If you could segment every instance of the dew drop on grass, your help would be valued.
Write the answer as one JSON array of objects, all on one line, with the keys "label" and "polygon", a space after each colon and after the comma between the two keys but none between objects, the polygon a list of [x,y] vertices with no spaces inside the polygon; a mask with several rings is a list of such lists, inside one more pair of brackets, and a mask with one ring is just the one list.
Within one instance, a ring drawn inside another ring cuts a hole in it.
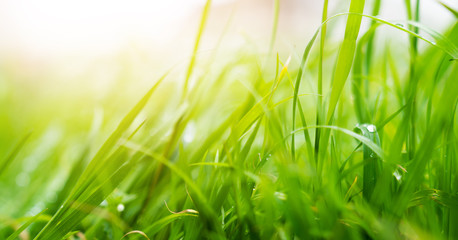
[{"label": "dew drop on grass", "polygon": [[104,207],[108,206],[108,202],[105,200],[103,200],[100,205],[100,206]]},{"label": "dew drop on grass", "polygon": [[393,176],[398,180],[396,181],[401,181],[402,177],[402,176],[397,170],[393,172]]},{"label": "dew drop on grass", "polygon": [[120,212],[124,211],[125,207],[123,204],[118,204],[117,207],[117,211]]},{"label": "dew drop on grass", "polygon": [[370,132],[376,132],[376,126],[371,124],[367,126],[367,130]]},{"label": "dew drop on grass", "polygon": [[282,200],[286,200],[287,199],[286,194],[279,192],[275,192],[274,194],[278,199]]}]

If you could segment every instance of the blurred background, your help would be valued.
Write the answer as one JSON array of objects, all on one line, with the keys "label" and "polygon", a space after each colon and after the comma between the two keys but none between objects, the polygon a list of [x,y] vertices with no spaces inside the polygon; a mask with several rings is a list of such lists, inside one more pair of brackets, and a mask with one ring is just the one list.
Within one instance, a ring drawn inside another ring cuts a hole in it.
[{"label": "blurred background", "polygon": [[[0,6],[0,142],[3,148],[7,148],[21,135],[33,130],[39,132],[52,125],[72,124],[74,129],[88,131],[96,112],[101,111],[123,114],[166,69],[174,67],[174,73],[166,80],[172,85],[183,81],[185,70],[189,62],[205,0],[179,0],[159,1],[137,0],[130,1],[96,0],[65,1],[51,0],[34,1],[20,0],[1,0]],[[274,17],[274,0],[213,0],[210,13],[197,56],[198,60],[213,55],[218,48],[219,54],[216,63],[225,64],[225,56],[237,51],[251,51],[262,58],[268,51]],[[278,52],[283,62],[292,55],[292,64],[297,65],[304,47],[320,24],[322,1],[302,0],[281,0],[277,36],[273,51]],[[445,10],[436,0],[422,0],[421,5],[421,23],[439,31],[445,30],[454,19],[450,12]],[[392,20],[405,20],[405,10],[397,0],[384,0],[382,8],[381,17]],[[329,15],[347,11],[349,0],[331,1]],[[328,42],[340,38],[343,32],[331,23]],[[456,0],[443,0],[451,7],[458,8]],[[385,28],[383,33],[388,35],[392,30]],[[370,2],[365,12],[370,13]],[[395,37],[391,42],[401,41]]]}]

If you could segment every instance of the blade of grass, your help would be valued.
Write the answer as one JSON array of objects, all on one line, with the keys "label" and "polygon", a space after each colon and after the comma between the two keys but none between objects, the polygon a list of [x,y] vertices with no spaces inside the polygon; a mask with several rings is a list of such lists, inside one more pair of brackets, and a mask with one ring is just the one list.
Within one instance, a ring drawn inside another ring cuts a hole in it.
[{"label": "blade of grass", "polygon": [[207,20],[210,11],[211,1],[212,0],[207,0],[202,13],[201,19],[194,46],[189,65],[187,69],[185,80],[183,88],[183,92],[182,99],[187,95],[189,82],[191,76],[193,72],[197,53],[201,39]]},{"label": "blade of grass", "polygon": [[[378,158],[375,154],[370,148],[363,144],[363,161],[364,165],[363,180],[363,195],[366,200],[370,201],[376,184],[380,175],[382,166]],[[380,140],[375,125],[369,124],[362,124],[356,126],[355,130],[379,146],[380,146]]]},{"label": "blade of grass", "polygon": [[[294,91],[292,107],[292,129],[295,129],[296,121],[296,112],[298,97],[299,90],[302,77],[306,61],[310,52],[314,42],[318,34],[318,33],[319,28],[315,33],[312,38],[308,43],[304,51],[300,65],[298,71],[296,79],[294,86]],[[295,139],[294,135],[291,135],[291,155],[293,160],[295,160]]]},{"label": "blade of grass", "polygon": [[458,18],[458,11],[454,9],[448,5],[441,1],[436,1],[438,2],[445,8],[451,12],[455,17],[456,18]]},{"label": "blade of grass", "polygon": [[[323,92],[323,63],[324,59],[323,57],[325,46],[326,35],[327,27],[325,23],[327,19],[328,11],[328,0],[324,0],[323,6],[322,17],[321,21],[322,21],[321,33],[320,38],[320,42],[318,70],[318,91],[317,104],[316,109],[317,107],[316,120],[316,125],[322,125],[323,117],[323,102],[322,98]],[[319,145],[320,141],[321,129],[316,127],[315,134],[315,166],[317,163],[318,159]]]},{"label": "blade of grass", "polygon": [[280,8],[280,0],[274,0],[274,17],[273,21],[272,28],[271,38],[269,46],[269,56],[272,51],[275,43],[277,33],[278,23]]},{"label": "blade of grass", "polygon": [[[332,87],[327,114],[326,121],[328,125],[331,125],[334,117],[334,112],[348,76],[349,75],[356,49],[356,42],[361,24],[362,16],[358,15],[348,15],[346,26],[344,39],[340,48],[337,58],[336,66],[332,80]],[[327,151],[327,147],[330,131],[325,131],[321,139],[320,148],[322,148],[321,155],[318,162],[318,174],[321,175],[321,160],[325,158],[325,154]],[[365,1],[363,0],[352,0],[350,3],[350,8],[349,12],[354,13],[361,14],[363,13]]]},{"label": "blade of grass", "polygon": [[336,68],[333,77],[333,83],[329,106],[328,108],[326,122],[329,124],[334,115],[335,108],[347,78],[350,72],[351,67],[353,62],[354,55],[356,47],[356,40],[358,36],[361,23],[362,16],[357,14],[362,14],[364,7],[365,0],[352,0],[350,4],[350,13],[358,13],[354,15],[352,14],[348,16],[345,32],[345,36],[341,46],[339,52],[337,59]]}]

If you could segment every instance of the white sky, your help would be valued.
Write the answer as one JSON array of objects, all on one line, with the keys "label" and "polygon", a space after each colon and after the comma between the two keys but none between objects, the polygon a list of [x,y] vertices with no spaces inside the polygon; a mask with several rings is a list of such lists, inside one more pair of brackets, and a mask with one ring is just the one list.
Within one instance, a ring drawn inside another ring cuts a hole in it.
[{"label": "white sky", "polygon": [[[206,0],[132,0],[128,1],[116,0],[42,0],[38,1],[30,0],[0,0],[0,55],[16,55],[40,58],[48,58],[78,54],[89,56],[96,56],[118,51],[130,43],[137,41],[161,47],[177,39],[179,34],[188,29],[193,38],[197,29],[195,23],[189,24],[189,15],[194,14],[197,18]],[[295,34],[301,36],[317,27],[314,21],[304,21],[304,16],[319,20],[319,10],[323,1],[301,0],[283,0],[280,5],[300,6],[291,8],[280,16],[280,32],[287,28],[303,30]],[[448,22],[452,19],[450,14],[436,13],[444,9],[434,0],[422,0],[424,15],[423,21],[426,25],[432,28],[440,27],[441,23]],[[258,7],[260,2],[271,7],[273,0],[245,0],[246,7],[251,2],[250,9],[244,12],[253,12],[245,27],[266,25],[269,30],[272,22],[267,20],[260,15],[270,15],[269,11],[261,12]],[[391,13],[402,16],[394,19],[402,19],[405,11],[401,0],[384,0],[384,7],[389,6],[390,10],[386,11],[388,19],[392,19]],[[213,0],[212,9],[227,3],[230,8],[234,0]],[[458,1],[454,0],[443,0],[452,6],[457,8]],[[329,4],[335,4],[340,0],[331,0]]]},{"label": "white sky", "polygon": [[7,48],[12,51],[26,52],[30,54],[41,54],[45,53],[52,54],[58,53],[63,54],[73,51],[87,50],[99,52],[110,51],[121,47],[125,42],[138,37],[152,37],[157,41],[167,41],[177,33],[174,27],[181,20],[197,8],[201,8],[201,1],[188,1],[184,0],[162,1],[135,0],[131,1],[89,0],[72,1],[52,0],[33,1],[21,0],[9,0],[0,2],[0,34],[4,37],[0,38],[0,47]]}]

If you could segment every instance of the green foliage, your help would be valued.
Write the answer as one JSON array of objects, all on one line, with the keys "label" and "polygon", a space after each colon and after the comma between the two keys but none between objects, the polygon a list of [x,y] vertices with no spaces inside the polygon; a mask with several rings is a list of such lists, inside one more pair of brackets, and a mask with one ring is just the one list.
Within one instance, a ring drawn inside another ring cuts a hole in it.
[{"label": "green foliage", "polygon": [[[458,47],[458,24],[453,24],[447,32],[440,34],[419,23],[419,2],[405,1],[408,20],[403,25],[364,14],[365,0],[351,0],[348,12],[328,17],[328,1],[324,1],[322,23],[306,45],[300,63],[278,54],[273,58],[281,1],[275,0],[272,33],[266,55],[244,51],[219,55],[215,53],[207,63],[198,53],[211,5],[207,0],[188,67],[173,69],[160,77],[138,102],[118,106],[112,111],[105,105],[105,116],[82,117],[71,111],[63,113],[76,119],[60,126],[62,134],[39,117],[53,118],[53,108],[29,114],[26,123],[37,130],[29,134],[7,127],[15,124],[13,117],[0,120],[3,129],[0,168],[0,239],[117,239],[453,239],[458,239],[458,183],[456,113],[458,98]],[[394,29],[396,34],[410,36],[407,42],[397,42],[412,51],[403,53],[379,37],[388,29]],[[326,38],[338,33],[331,26],[345,20],[345,36],[338,42],[331,42]],[[167,81],[175,72],[185,73],[184,87]],[[375,1],[371,14],[377,15],[384,1]],[[6,100],[0,106],[13,115]],[[108,95],[106,101],[116,101],[116,97]],[[320,46],[313,47],[318,37]]]}]

